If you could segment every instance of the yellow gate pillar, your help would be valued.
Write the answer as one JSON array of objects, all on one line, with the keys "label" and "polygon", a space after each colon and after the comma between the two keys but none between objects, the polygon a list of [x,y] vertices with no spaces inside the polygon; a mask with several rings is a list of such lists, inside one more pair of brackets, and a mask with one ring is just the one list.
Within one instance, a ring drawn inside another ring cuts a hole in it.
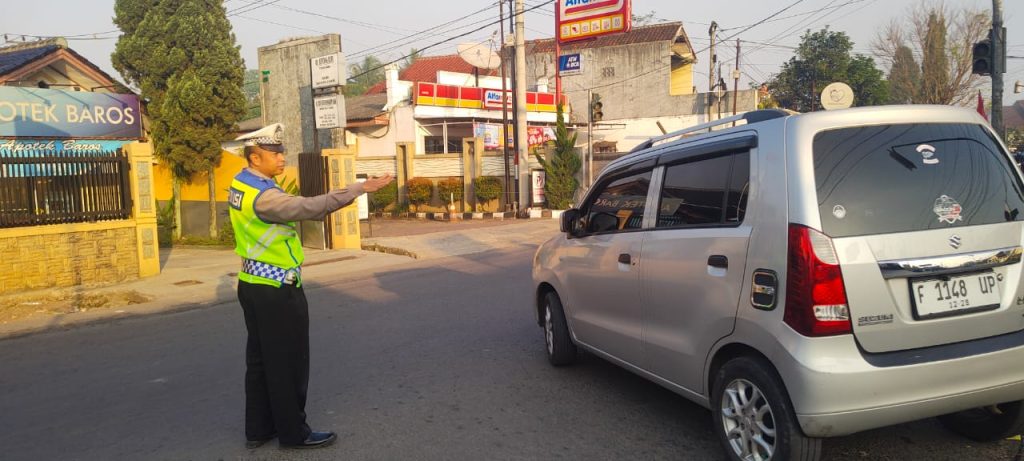
[{"label": "yellow gate pillar", "polygon": [[[332,214],[333,222],[332,236],[330,249],[361,249],[360,225],[358,209],[358,201],[354,201],[352,204],[339,210]],[[356,155],[354,149],[345,150],[337,149],[322,149],[322,155],[327,158],[328,170],[328,190],[334,190],[341,189],[357,183],[355,163]]]},{"label": "yellow gate pillar", "polygon": [[414,168],[415,144],[410,142],[396,142],[396,165],[397,197],[396,206],[408,205],[408,193],[407,184],[408,180],[414,177]]},{"label": "yellow gate pillar", "polygon": [[474,183],[475,179],[482,176],[482,160],[484,147],[483,138],[475,137],[462,138],[463,147],[462,151],[463,177],[463,203],[470,207],[473,212],[477,212],[476,194],[475,196]]},{"label": "yellow gate pillar", "polygon": [[154,189],[152,144],[146,143],[133,142],[124,146],[131,166],[131,187],[133,207],[133,215],[136,225],[136,236],[140,278],[160,274],[160,263],[157,233],[157,213]]}]

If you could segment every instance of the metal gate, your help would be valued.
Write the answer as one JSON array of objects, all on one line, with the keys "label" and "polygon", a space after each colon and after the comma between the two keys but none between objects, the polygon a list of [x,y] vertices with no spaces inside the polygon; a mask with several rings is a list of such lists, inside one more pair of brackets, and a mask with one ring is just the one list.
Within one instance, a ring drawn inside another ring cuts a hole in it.
[{"label": "metal gate", "polygon": [[[300,195],[307,197],[312,197],[328,193],[328,175],[327,158],[322,156],[318,153],[298,153]],[[333,221],[332,216],[328,215],[321,221],[307,221],[302,223],[302,236],[303,246],[320,249],[332,248]]]}]

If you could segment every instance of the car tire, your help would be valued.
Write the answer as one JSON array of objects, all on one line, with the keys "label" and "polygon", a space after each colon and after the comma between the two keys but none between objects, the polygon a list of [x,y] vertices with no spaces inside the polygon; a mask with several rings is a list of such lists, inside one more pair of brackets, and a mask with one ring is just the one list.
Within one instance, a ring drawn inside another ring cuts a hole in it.
[{"label": "car tire", "polygon": [[820,460],[822,455],[822,439],[805,436],[797,421],[791,402],[781,381],[774,369],[764,360],[752,357],[738,357],[727,362],[717,370],[713,383],[710,406],[712,411],[713,428],[724,448],[729,459],[735,461],[769,459],[779,461],[785,460],[814,461]]},{"label": "car tire", "polygon": [[1024,430],[1024,401],[1015,401],[996,405],[971,409],[937,417],[941,424],[949,430],[971,440],[986,442],[995,441],[1022,434]]},{"label": "car tire", "polygon": [[563,366],[571,364],[577,359],[577,347],[572,341],[560,299],[556,293],[550,292],[545,295],[544,300],[542,326],[544,330],[547,356],[550,363],[555,366]]}]

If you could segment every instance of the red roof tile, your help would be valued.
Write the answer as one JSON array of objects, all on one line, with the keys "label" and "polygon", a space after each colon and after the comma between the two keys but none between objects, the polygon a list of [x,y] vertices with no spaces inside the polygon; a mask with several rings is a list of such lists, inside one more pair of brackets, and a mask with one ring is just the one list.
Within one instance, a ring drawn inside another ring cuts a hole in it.
[{"label": "red roof tile", "polygon": [[[561,49],[563,51],[643,43],[662,41],[673,41],[681,34],[685,39],[685,33],[682,29],[682,22],[670,22],[644,26],[636,27],[625,33],[614,34],[602,36],[593,39],[576,41],[562,44]],[[531,40],[526,42],[528,53],[552,53],[554,49],[554,38]]]},{"label": "red roof tile", "polygon": [[[438,71],[445,71],[472,74],[474,68],[457,55],[444,55],[442,56],[426,56],[418,58],[409,66],[399,73],[399,79],[404,81],[436,83]],[[382,93],[386,91],[385,82],[378,82],[363,94],[369,94]],[[495,69],[489,70],[481,69],[480,76],[491,76],[498,75],[499,71]]]}]

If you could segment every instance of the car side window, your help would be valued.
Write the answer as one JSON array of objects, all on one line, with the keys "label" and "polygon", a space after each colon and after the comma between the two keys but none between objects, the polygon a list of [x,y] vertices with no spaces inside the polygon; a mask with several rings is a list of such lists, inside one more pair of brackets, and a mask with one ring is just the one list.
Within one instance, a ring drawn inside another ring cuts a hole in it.
[{"label": "car side window", "polygon": [[647,197],[652,175],[651,170],[641,173],[617,178],[598,186],[597,192],[585,208],[585,233],[603,233],[637,229],[641,229],[645,210]]},{"label": "car side window", "polygon": [[730,224],[734,225],[742,222],[745,213],[747,196],[749,192],[749,152],[733,153],[700,160],[670,165],[666,167],[660,196],[657,227],[664,228]]}]

